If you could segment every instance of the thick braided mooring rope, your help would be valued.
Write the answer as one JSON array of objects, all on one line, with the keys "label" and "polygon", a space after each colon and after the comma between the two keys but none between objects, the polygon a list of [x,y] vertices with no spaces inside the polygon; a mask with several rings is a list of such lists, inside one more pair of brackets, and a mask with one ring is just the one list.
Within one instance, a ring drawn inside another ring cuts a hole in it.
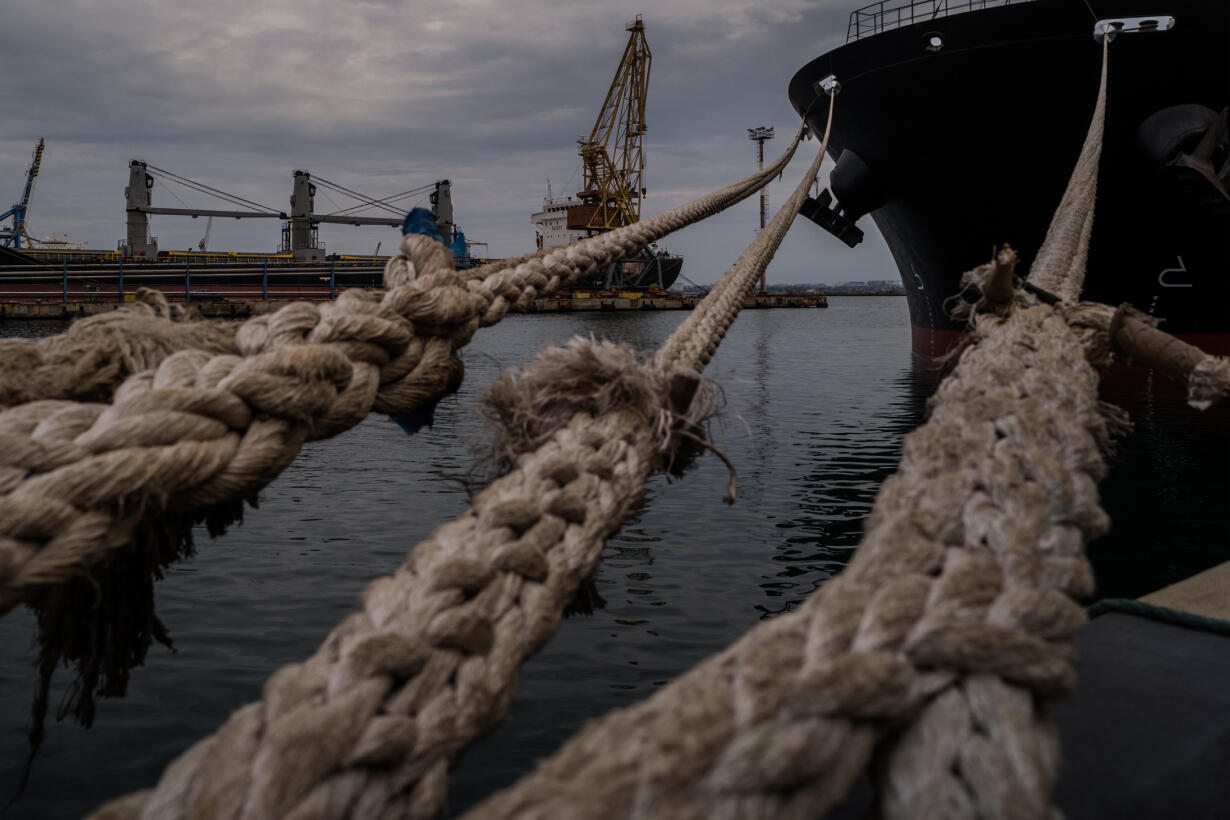
[{"label": "thick braided mooring rope", "polygon": [[82,322],[51,342],[0,341],[0,352],[12,362],[0,382],[0,430],[0,562],[0,615],[48,584],[69,580],[130,539],[140,513],[190,512],[251,497],[290,464],[305,441],[339,434],[375,411],[394,415],[429,407],[460,384],[463,369],[458,353],[479,327],[496,323],[509,311],[595,271],[673,231],[717,213],[757,191],[790,160],[802,135],[802,128],[786,152],[762,172],[662,214],[559,249],[488,269],[481,279],[455,269],[444,245],[423,233],[409,233],[385,270],[385,293],[347,290],[332,304],[295,303],[235,328],[211,322],[171,321],[172,310],[158,295],[148,295],[151,303]]},{"label": "thick braided mooring rope", "polygon": [[[593,572],[604,544],[642,494],[646,477],[669,456],[672,430],[693,426],[706,412],[705,390],[692,397],[708,354],[661,357],[645,365],[623,346],[574,339],[567,348],[545,351],[539,363],[504,377],[491,390],[497,411],[504,419],[511,470],[478,494],[469,510],[416,546],[396,575],[374,581],[364,593],[364,609],[342,623],[307,662],[281,668],[266,684],[263,701],[239,709],[216,734],[196,744],[169,766],[155,789],[121,798],[101,808],[94,817],[434,817],[443,802],[449,765],[470,741],[490,730],[511,705],[519,664],[551,636],[580,583]],[[711,352],[780,242],[818,170],[825,145],[785,207],[707,298],[703,331],[680,325],[663,349],[679,349],[678,337],[701,332],[717,335],[698,349]]]}]

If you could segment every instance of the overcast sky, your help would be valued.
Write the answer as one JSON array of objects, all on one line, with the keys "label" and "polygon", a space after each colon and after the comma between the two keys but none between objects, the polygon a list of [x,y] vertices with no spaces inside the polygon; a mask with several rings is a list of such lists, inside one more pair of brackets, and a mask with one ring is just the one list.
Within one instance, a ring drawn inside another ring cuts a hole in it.
[{"label": "overcast sky", "polygon": [[[374,196],[386,196],[442,178],[452,179],[455,218],[471,241],[487,241],[489,256],[514,256],[534,249],[531,213],[540,208],[549,178],[558,196],[579,189],[577,138],[588,134],[627,40],[626,23],[642,12],[653,61],[648,99],[644,214],[658,213],[754,171],[756,146],[747,139],[747,127],[775,126],[778,137],[766,146],[766,156],[777,156],[798,124],[785,92],[794,71],[844,40],[847,16],[858,0],[679,0],[650,7],[640,2],[439,0],[431,3],[376,0],[215,0],[191,3],[84,0],[8,0],[0,40],[2,124],[0,128],[0,203],[17,201],[35,142],[48,141],[29,219],[30,231],[113,249],[124,234],[124,189],[129,161],[137,158],[282,211],[288,207],[292,169],[302,169]],[[769,270],[770,281],[795,282],[897,278],[890,255],[869,219],[861,220],[869,238],[854,252],[804,219],[797,222]],[[685,256],[684,276],[701,283],[714,282],[755,235],[759,207],[754,197],[718,217],[669,237],[664,246]],[[277,220],[214,220],[211,249],[274,251],[280,237]],[[393,228],[324,226],[319,230],[331,253],[389,253],[399,236]],[[194,247],[204,234],[205,220],[159,215],[151,219],[162,250]],[[818,145],[806,142],[781,181],[770,186],[770,210],[776,210],[805,170]],[[155,206],[232,207],[172,185],[180,202],[161,184],[154,188]],[[318,193],[316,211],[325,213],[352,203],[337,196],[334,203]]]}]

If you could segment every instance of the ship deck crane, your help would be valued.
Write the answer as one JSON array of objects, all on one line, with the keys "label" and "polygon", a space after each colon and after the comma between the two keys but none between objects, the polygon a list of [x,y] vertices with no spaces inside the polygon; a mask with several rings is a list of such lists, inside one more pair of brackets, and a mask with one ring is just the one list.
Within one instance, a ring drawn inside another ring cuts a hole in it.
[{"label": "ship deck crane", "polygon": [[569,210],[569,229],[607,230],[639,221],[642,196],[646,193],[643,187],[643,136],[646,132],[645,113],[646,99],[652,56],[646,41],[641,16],[625,26],[631,35],[589,138],[577,141],[583,169],[583,190],[577,194],[583,204]]},{"label": "ship deck crane", "polygon": [[0,215],[0,222],[11,218],[13,222],[11,228],[0,227],[0,246],[20,249],[24,238],[27,248],[31,243],[26,223],[35,182],[38,174],[45,145],[44,139],[40,138],[32,156],[32,161],[27,171],[25,186],[19,202]]},{"label": "ship deck crane", "polygon": [[212,227],[212,216],[207,218],[207,226],[203,237],[198,244],[198,249],[203,252],[207,251]]}]

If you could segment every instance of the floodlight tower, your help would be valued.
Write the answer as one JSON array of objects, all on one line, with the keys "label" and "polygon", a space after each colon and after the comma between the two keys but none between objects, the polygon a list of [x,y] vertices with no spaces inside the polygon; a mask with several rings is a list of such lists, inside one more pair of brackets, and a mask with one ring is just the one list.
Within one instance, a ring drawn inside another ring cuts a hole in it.
[{"label": "floodlight tower", "polygon": [[[764,143],[774,137],[774,127],[748,128],[748,139],[757,143],[758,171],[763,171]],[[761,190],[760,199],[760,230],[764,229],[766,225],[767,210],[768,206],[767,199],[767,185]],[[760,287],[759,291],[762,295],[766,293],[766,278],[763,271],[760,278]]]}]

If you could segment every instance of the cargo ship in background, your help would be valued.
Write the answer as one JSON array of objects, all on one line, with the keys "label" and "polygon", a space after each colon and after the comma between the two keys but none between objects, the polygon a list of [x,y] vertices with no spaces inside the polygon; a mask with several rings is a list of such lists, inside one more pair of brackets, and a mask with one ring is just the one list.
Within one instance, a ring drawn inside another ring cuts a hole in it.
[{"label": "cargo ship in background", "polygon": [[[589,137],[578,141],[583,183],[575,197],[554,198],[549,185],[542,209],[530,217],[536,228],[536,246],[541,250],[562,246],[639,221],[642,200],[647,191],[643,186],[643,137],[646,132],[645,107],[652,56],[645,39],[643,21],[640,15],[624,27],[631,35]],[[670,288],[682,272],[683,258],[652,245],[613,263],[604,270],[571,285],[572,292],[664,290]]]},{"label": "cargo ship in background", "polygon": [[[654,288],[665,290],[672,286],[681,273],[683,259],[651,244],[639,254],[619,260],[603,271],[573,285],[572,290],[640,290]],[[583,218],[589,211],[582,200],[572,197],[558,199],[554,197],[548,184],[548,194],[543,201],[543,208],[531,217],[537,231],[536,241],[539,250],[565,246],[595,233],[592,229],[587,229],[583,219],[577,221],[578,212]]]},{"label": "cargo ship in background", "polygon": [[[140,160],[131,160],[128,169],[128,183],[124,190],[127,234],[114,251],[88,248],[86,244],[50,236],[38,241],[29,234],[28,217],[46,146],[40,137],[33,152],[20,199],[0,216],[0,267],[33,268],[67,264],[123,267],[124,263],[150,265],[247,266],[345,264],[382,267],[388,256],[379,256],[380,242],[371,256],[328,254],[317,229],[321,223],[401,228],[412,206],[404,202],[427,199],[442,240],[449,248],[459,269],[474,267],[489,260],[473,257],[469,248],[487,243],[469,241],[459,226],[454,223],[450,180],[443,179],[378,199],[298,169],[293,172],[289,211],[278,210]],[[281,247],[275,252],[241,252],[210,250],[209,244],[213,218],[281,220]],[[206,217],[206,230],[195,250],[171,251],[159,248],[158,238],[151,234],[150,215]],[[232,208],[224,210],[189,207],[170,208],[153,205],[153,188],[160,183],[174,196],[170,184],[210,197]],[[356,203],[328,213],[316,213],[315,200],[318,186]],[[382,287],[382,279],[377,277],[361,286]],[[14,277],[0,270],[0,278],[12,285]],[[361,213],[372,208],[384,212],[379,216]]]},{"label": "cargo ship in background", "polygon": [[[115,250],[101,250],[62,238],[33,239],[27,227],[31,198],[46,144],[40,139],[28,170],[21,200],[0,217],[12,223],[0,226],[0,295],[9,300],[56,301],[124,301],[139,286],[162,288],[173,298],[263,299],[268,298],[333,298],[340,288],[383,288],[383,270],[389,256],[379,256],[380,242],[371,255],[328,253],[317,231],[321,223],[402,227],[410,205],[396,205],[400,200],[427,199],[442,240],[448,247],[459,270],[474,267],[489,261],[471,254],[471,247],[486,243],[471,242],[453,219],[450,180],[440,180],[379,200],[298,169],[293,174],[289,211],[278,211],[139,160],[130,161],[125,194],[127,231]],[[281,248],[272,252],[221,251],[208,247],[213,218],[281,219]],[[206,217],[205,233],[195,249],[171,250],[160,248],[150,229],[151,215]],[[188,207],[169,208],[154,205],[152,192],[157,183],[176,184],[244,210],[223,210]],[[317,184],[358,202],[330,213],[315,212]],[[378,217],[355,212],[372,207],[385,211]]]},{"label": "cargo ship in background", "polygon": [[1019,274],[1026,275],[1061,198],[1089,127],[1099,87],[1103,33],[1111,32],[1105,132],[1084,297],[1115,305],[1125,302],[1165,320],[1162,328],[1213,354],[1230,354],[1230,141],[1227,137],[1226,107],[1230,102],[1230,2],[1199,0],[1101,0],[1090,5],[1072,0],[1006,0],[885,2],[852,12],[846,44],[810,62],[789,81],[789,101],[817,133],[823,132],[827,115],[826,85],[840,83],[829,149],[836,162],[827,191],[807,201],[803,213],[852,247],[863,238],[857,220],[869,213],[890,248],[908,295],[914,353],[924,361],[940,357],[955,345],[963,326],[951,319],[944,304],[958,293],[961,273],[989,260],[995,248],[1007,242],[1020,254]]}]

